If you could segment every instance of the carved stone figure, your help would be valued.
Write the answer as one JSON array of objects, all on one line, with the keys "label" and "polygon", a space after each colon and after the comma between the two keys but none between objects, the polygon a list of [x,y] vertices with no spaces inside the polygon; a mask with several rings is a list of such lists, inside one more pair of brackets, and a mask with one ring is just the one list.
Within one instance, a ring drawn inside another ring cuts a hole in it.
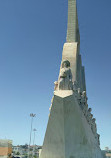
[{"label": "carved stone figure", "polygon": [[80,88],[78,88],[78,92],[77,96],[78,104],[81,105],[81,93]]},{"label": "carved stone figure", "polygon": [[97,139],[99,147],[100,145],[100,136],[101,135],[97,134]]},{"label": "carved stone figure", "polygon": [[91,127],[92,131],[96,138],[97,133],[97,129],[95,121],[97,120],[94,118],[92,120]]},{"label": "carved stone figure", "polygon": [[78,88],[77,81],[74,81],[73,88],[74,94],[77,99],[78,96]]},{"label": "carved stone figure", "polygon": [[55,85],[54,90],[55,92],[58,88],[58,81],[55,81],[54,84]]},{"label": "carved stone figure", "polygon": [[87,100],[86,91],[83,91],[81,96],[82,100],[82,103],[87,104]]},{"label": "carved stone figure", "polygon": [[91,126],[93,115],[92,113],[89,117],[89,120],[88,122]]},{"label": "carved stone figure", "polygon": [[86,91],[83,91],[81,95],[81,105],[82,111],[84,108],[85,111],[83,112],[87,112],[86,111],[87,107],[86,109],[87,105],[86,107],[87,103],[87,100]]},{"label": "carved stone figure", "polygon": [[66,61],[63,61],[61,71],[60,69],[60,74],[58,82],[59,90],[72,90],[73,88],[72,79],[72,75],[70,67],[70,62],[68,60],[64,60]]},{"label": "carved stone figure", "polygon": [[92,109],[90,108],[89,107],[87,114],[87,120],[90,125],[91,119],[91,113]]},{"label": "carved stone figure", "polygon": [[84,104],[84,106],[82,103],[82,108],[84,116],[88,117],[87,116],[88,108],[88,104]]}]

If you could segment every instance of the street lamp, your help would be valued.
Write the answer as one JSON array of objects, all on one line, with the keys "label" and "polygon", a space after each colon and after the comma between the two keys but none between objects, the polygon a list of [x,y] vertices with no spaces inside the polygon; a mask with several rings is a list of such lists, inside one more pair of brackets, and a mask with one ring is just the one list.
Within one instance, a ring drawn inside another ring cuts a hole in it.
[{"label": "street lamp", "polygon": [[[30,113],[31,121],[31,126],[30,135],[29,148],[29,152],[30,150],[31,140],[32,130],[33,118],[36,117],[36,114]],[[29,158],[29,153],[28,156]]]},{"label": "street lamp", "polygon": [[35,128],[33,129],[34,133],[33,145],[33,157],[34,155],[34,149],[35,137],[35,133],[37,130]]},{"label": "street lamp", "polygon": [[33,146],[35,142],[35,133],[37,130],[35,128],[33,129],[34,133]]}]

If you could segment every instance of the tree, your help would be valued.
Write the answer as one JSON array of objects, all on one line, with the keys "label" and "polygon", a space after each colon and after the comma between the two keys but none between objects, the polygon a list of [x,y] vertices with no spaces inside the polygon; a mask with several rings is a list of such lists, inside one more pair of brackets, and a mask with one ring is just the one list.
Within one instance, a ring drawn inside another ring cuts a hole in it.
[{"label": "tree", "polygon": [[11,154],[8,154],[8,157],[10,158],[11,156]]},{"label": "tree", "polygon": [[20,155],[19,151],[18,153],[17,151],[16,155]]}]

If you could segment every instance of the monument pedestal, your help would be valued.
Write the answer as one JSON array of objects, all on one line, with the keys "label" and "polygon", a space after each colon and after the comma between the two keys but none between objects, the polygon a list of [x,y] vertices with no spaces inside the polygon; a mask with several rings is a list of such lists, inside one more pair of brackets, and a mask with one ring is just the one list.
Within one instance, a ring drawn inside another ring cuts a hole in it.
[{"label": "monument pedestal", "polygon": [[62,91],[55,91],[54,94],[54,99],[53,97],[52,105],[50,111],[49,119],[46,132],[42,151],[41,150],[40,158],[100,158],[102,157],[100,148],[99,147],[97,141],[94,136],[92,132],[91,127],[87,122],[87,121],[79,105],[78,104],[77,99],[74,94],[73,91],[69,90],[63,90],[65,91],[60,90]]}]

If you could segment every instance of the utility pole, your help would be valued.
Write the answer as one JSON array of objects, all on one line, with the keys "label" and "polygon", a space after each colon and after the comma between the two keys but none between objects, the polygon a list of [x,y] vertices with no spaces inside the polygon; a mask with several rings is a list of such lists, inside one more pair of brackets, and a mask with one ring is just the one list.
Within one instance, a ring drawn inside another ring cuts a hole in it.
[{"label": "utility pole", "polygon": [[33,119],[35,116],[36,118],[36,114],[31,113],[30,115],[31,119],[31,124],[30,137],[29,144],[29,148],[28,153],[29,151],[28,156],[29,158],[30,150],[31,141],[32,131]]},{"label": "utility pole", "polygon": [[34,133],[33,146],[33,157],[34,155],[34,151],[35,147],[34,149],[35,141],[35,133],[37,130],[35,128],[33,129]]}]

